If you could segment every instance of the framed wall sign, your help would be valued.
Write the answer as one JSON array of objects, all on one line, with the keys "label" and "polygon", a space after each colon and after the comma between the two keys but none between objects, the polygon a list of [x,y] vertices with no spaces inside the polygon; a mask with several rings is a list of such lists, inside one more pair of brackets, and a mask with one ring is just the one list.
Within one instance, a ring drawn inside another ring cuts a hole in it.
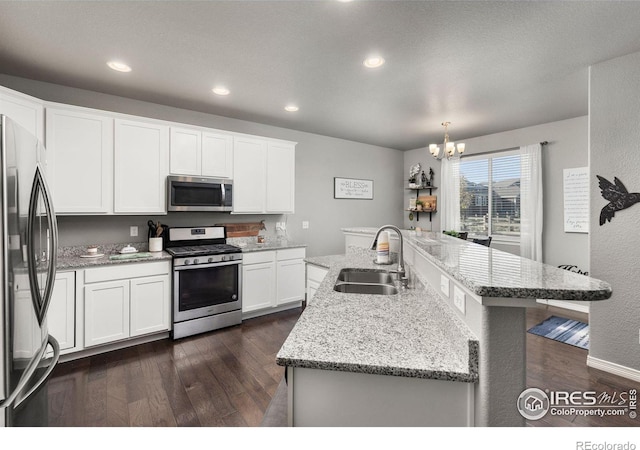
[{"label": "framed wall sign", "polygon": [[373,180],[342,178],[334,177],[334,199],[373,199]]},{"label": "framed wall sign", "polygon": [[564,209],[564,232],[583,233],[589,233],[589,171],[588,167],[575,168],[563,169]]}]

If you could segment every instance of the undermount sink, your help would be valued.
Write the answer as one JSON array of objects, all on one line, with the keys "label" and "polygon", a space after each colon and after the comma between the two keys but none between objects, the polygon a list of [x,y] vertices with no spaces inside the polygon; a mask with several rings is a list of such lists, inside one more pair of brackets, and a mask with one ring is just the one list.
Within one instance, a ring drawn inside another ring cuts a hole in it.
[{"label": "undermount sink", "polygon": [[346,268],[341,270],[338,276],[338,281],[341,281],[349,283],[367,283],[386,284],[393,285],[393,278],[387,271],[379,270],[366,270],[354,268]]},{"label": "undermount sink", "polygon": [[353,268],[345,268],[340,271],[334,289],[337,292],[357,294],[392,295],[398,293],[398,289],[394,286],[393,277],[388,272],[381,270],[369,270]]},{"label": "undermount sink", "polygon": [[334,286],[334,290],[338,292],[356,294],[392,295],[399,293],[397,289],[394,285],[381,284],[351,283],[339,283]]}]

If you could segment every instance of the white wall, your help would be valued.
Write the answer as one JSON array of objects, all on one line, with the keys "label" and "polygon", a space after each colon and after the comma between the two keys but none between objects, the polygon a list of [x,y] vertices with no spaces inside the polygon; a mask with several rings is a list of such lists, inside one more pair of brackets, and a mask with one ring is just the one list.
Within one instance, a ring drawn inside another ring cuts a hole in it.
[{"label": "white wall", "polygon": [[596,175],[601,176],[612,182],[616,176],[630,192],[640,192],[640,94],[638,81],[640,77],[640,53],[635,53],[592,66],[590,72],[590,96],[589,100],[590,132],[591,220],[590,246],[591,250],[591,275],[611,283],[613,290],[611,299],[599,302],[592,302],[590,316],[590,344],[589,357],[640,371],[640,345],[638,339],[640,324],[640,279],[638,271],[640,256],[640,205],[635,205],[616,213],[612,220],[600,226],[599,221],[600,210],[609,203],[601,195]]},{"label": "white wall", "polygon": [[[274,233],[275,222],[286,220],[290,239],[307,244],[307,255],[312,256],[344,253],[344,240],[340,227],[379,226],[387,223],[401,225],[403,185],[402,176],[403,153],[399,151],[370,145],[198,112],[149,103],[126,98],[14,77],[0,74],[1,85],[45,100],[226,130],[299,142],[296,148],[296,214],[284,216],[236,216],[227,214],[189,213],[174,213],[156,218],[169,225],[206,225],[221,222],[237,222],[266,220],[268,231]],[[60,218],[60,232],[62,245],[81,245],[96,243],[137,241],[129,236],[129,225],[139,225],[144,236],[148,217],[95,217]],[[333,177],[365,178],[374,180],[374,200],[338,200],[333,198]],[[302,221],[309,221],[310,229],[302,230]]]},{"label": "white wall", "polygon": [[[544,262],[551,265],[569,264],[578,266],[583,271],[589,271],[588,235],[581,233],[565,233],[563,222],[564,218],[563,199],[563,169],[567,168],[584,167],[588,165],[588,117],[584,116],[576,118],[499,133],[463,140],[466,144],[465,155],[474,155],[517,147],[537,142],[548,141],[547,145],[543,147],[543,173],[544,217],[543,248]],[[405,152],[404,164],[405,182],[408,177],[409,167],[418,161],[434,168],[436,186],[440,186],[440,163],[431,156],[426,148]],[[492,241],[492,247],[519,254],[519,247],[504,245]],[[434,216],[433,230],[440,230],[440,213]],[[405,214],[405,227],[410,227],[410,222]],[[408,194],[405,199],[408,206]],[[439,196],[438,191],[433,192]]]}]

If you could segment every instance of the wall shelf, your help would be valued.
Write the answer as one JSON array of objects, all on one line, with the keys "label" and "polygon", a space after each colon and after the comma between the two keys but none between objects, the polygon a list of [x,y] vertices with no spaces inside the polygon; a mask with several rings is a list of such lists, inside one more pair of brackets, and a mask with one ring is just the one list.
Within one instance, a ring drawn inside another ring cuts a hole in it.
[{"label": "wall shelf", "polygon": [[[433,190],[439,189],[435,186],[423,186],[419,187],[408,187],[404,190],[409,190],[416,191],[416,201],[419,197],[419,192],[424,190],[428,190],[431,196]],[[428,213],[430,223],[432,220],[432,213],[437,212],[437,209],[422,210],[420,211],[412,209],[405,209],[410,212],[415,213],[416,221],[417,222],[419,221],[419,217],[420,213]]]}]

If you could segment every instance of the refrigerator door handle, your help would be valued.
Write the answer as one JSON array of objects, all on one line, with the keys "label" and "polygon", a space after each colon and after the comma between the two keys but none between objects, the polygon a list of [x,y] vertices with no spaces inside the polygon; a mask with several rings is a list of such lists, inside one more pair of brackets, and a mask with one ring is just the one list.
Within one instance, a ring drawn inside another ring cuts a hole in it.
[{"label": "refrigerator door handle", "polygon": [[[57,224],[49,189],[43,176],[40,164],[38,162],[36,169],[30,197],[27,230],[27,256],[30,288],[34,307],[39,324],[42,325],[52,296],[56,273],[58,235]],[[48,230],[50,230],[51,237],[48,243],[48,249],[49,259],[47,262],[47,277],[44,290],[44,294],[40,294],[40,288],[38,284],[37,263],[35,258],[34,245],[34,231],[36,219],[38,216],[38,194],[41,192],[47,219]]]},{"label": "refrigerator door handle", "polygon": [[[43,343],[37,353],[31,360],[22,374],[13,392],[4,400],[0,404],[0,408],[7,408],[13,405],[17,398],[20,397],[20,403],[25,399],[46,380],[57,363],[59,359],[60,353],[59,345],[56,339],[49,335],[47,341]],[[37,383],[35,388],[31,389],[27,395],[21,396],[20,395],[30,381],[41,362],[49,344],[52,346],[54,353],[51,365],[41,380]]]},{"label": "refrigerator door handle", "polygon": [[[13,408],[15,409],[32,395],[41,385],[45,383],[58,363],[60,355],[60,349],[59,344],[53,336],[48,335],[48,341],[43,347],[46,351],[47,344],[51,346],[53,350],[53,355],[45,373],[40,378],[27,392],[23,394],[19,391],[14,403]],[[35,366],[36,368],[40,366],[41,358]]]}]

